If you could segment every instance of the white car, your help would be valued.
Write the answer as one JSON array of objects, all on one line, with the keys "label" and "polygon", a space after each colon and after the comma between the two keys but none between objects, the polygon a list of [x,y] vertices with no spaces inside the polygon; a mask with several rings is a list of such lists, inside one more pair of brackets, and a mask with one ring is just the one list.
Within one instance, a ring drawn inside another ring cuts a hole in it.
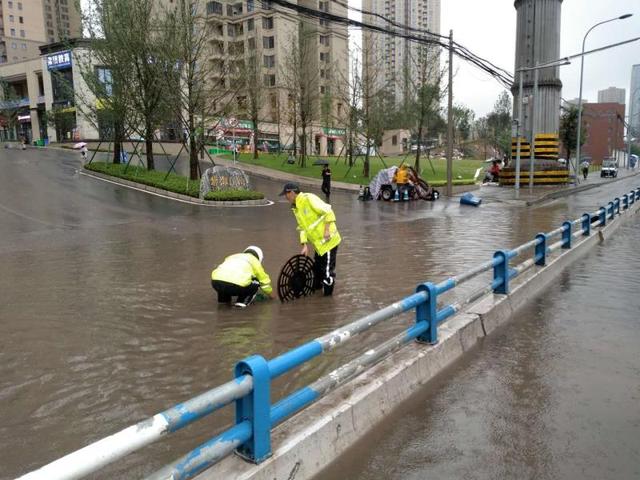
[{"label": "white car", "polygon": [[616,178],[618,174],[618,168],[616,160],[607,159],[603,161],[600,176],[603,177],[609,177]]}]

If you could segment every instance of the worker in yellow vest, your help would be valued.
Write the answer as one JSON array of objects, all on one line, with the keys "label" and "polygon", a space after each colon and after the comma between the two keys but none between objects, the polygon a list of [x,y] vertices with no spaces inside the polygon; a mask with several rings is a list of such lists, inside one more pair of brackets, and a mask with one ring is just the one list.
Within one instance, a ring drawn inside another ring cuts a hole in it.
[{"label": "worker in yellow vest", "polygon": [[337,251],[341,238],[336,226],[336,218],[331,206],[312,193],[301,193],[298,184],[290,182],[285,184],[280,196],[285,196],[292,206],[292,210],[297,221],[302,247],[301,255],[310,256],[308,242],[312,244],[315,251],[314,276],[316,289],[323,288],[325,296],[332,295],[335,284],[335,272]]},{"label": "worker in yellow vest", "polygon": [[224,262],[213,270],[211,276],[211,283],[213,288],[218,293],[218,303],[231,303],[233,297],[237,297],[235,307],[246,308],[255,298],[260,288],[268,297],[273,298],[273,293],[270,278],[262,266],[263,254],[262,250],[256,246],[249,246],[241,253],[231,255],[225,258]]}]

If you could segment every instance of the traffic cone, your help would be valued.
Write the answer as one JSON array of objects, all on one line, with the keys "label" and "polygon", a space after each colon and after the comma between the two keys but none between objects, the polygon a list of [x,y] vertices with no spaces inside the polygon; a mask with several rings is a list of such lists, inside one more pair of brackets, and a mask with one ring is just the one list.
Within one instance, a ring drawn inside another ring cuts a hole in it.
[{"label": "traffic cone", "polygon": [[408,190],[405,190],[404,192],[403,199],[404,201],[408,201],[409,199],[409,194]]},{"label": "traffic cone", "polygon": [[398,188],[397,190],[396,188],[393,201],[400,201],[399,192]]}]

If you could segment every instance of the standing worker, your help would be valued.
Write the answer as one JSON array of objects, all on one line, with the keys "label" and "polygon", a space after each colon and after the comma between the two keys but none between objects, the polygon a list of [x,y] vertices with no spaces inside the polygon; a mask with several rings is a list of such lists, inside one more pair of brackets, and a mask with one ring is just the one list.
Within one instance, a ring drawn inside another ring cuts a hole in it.
[{"label": "standing worker", "polygon": [[249,246],[241,253],[231,255],[225,258],[224,262],[213,270],[211,276],[211,283],[213,288],[218,294],[218,303],[230,303],[233,297],[237,297],[235,307],[246,308],[255,298],[260,288],[269,297],[273,299],[273,295],[270,278],[262,266],[263,256],[262,250],[256,246]]},{"label": "standing worker", "polygon": [[325,194],[327,201],[329,200],[331,187],[331,171],[328,164],[324,166],[322,172],[322,182],[321,191]]},{"label": "standing worker", "polygon": [[303,246],[301,254],[306,256],[310,254],[308,242],[312,244],[315,250],[314,276],[315,280],[315,289],[323,288],[324,296],[332,295],[335,283],[335,272],[337,251],[341,238],[336,226],[336,218],[331,206],[323,201],[316,195],[309,193],[301,193],[297,183],[286,183],[280,196],[285,196],[292,206],[292,210],[297,222],[300,233],[300,242]]}]

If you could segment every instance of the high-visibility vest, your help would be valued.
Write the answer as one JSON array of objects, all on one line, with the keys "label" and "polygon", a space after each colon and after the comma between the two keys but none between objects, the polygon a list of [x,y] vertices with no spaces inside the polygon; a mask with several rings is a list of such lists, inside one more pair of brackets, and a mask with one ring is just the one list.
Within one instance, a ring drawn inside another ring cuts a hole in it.
[{"label": "high-visibility vest", "polygon": [[247,253],[238,253],[225,258],[224,262],[211,272],[211,279],[231,283],[243,287],[248,286],[254,279],[258,281],[262,290],[267,294],[272,293],[271,281],[269,275],[265,271],[261,263],[253,254]]},{"label": "high-visibility vest", "polygon": [[[341,241],[341,237],[335,224],[336,218],[331,206],[323,201],[317,196],[311,193],[299,193],[296,197],[295,205],[292,210],[297,221],[301,244],[311,242],[318,255],[323,255],[330,250],[337,246]],[[325,226],[326,222],[330,224],[330,235],[329,239],[325,241],[324,236]]]}]

